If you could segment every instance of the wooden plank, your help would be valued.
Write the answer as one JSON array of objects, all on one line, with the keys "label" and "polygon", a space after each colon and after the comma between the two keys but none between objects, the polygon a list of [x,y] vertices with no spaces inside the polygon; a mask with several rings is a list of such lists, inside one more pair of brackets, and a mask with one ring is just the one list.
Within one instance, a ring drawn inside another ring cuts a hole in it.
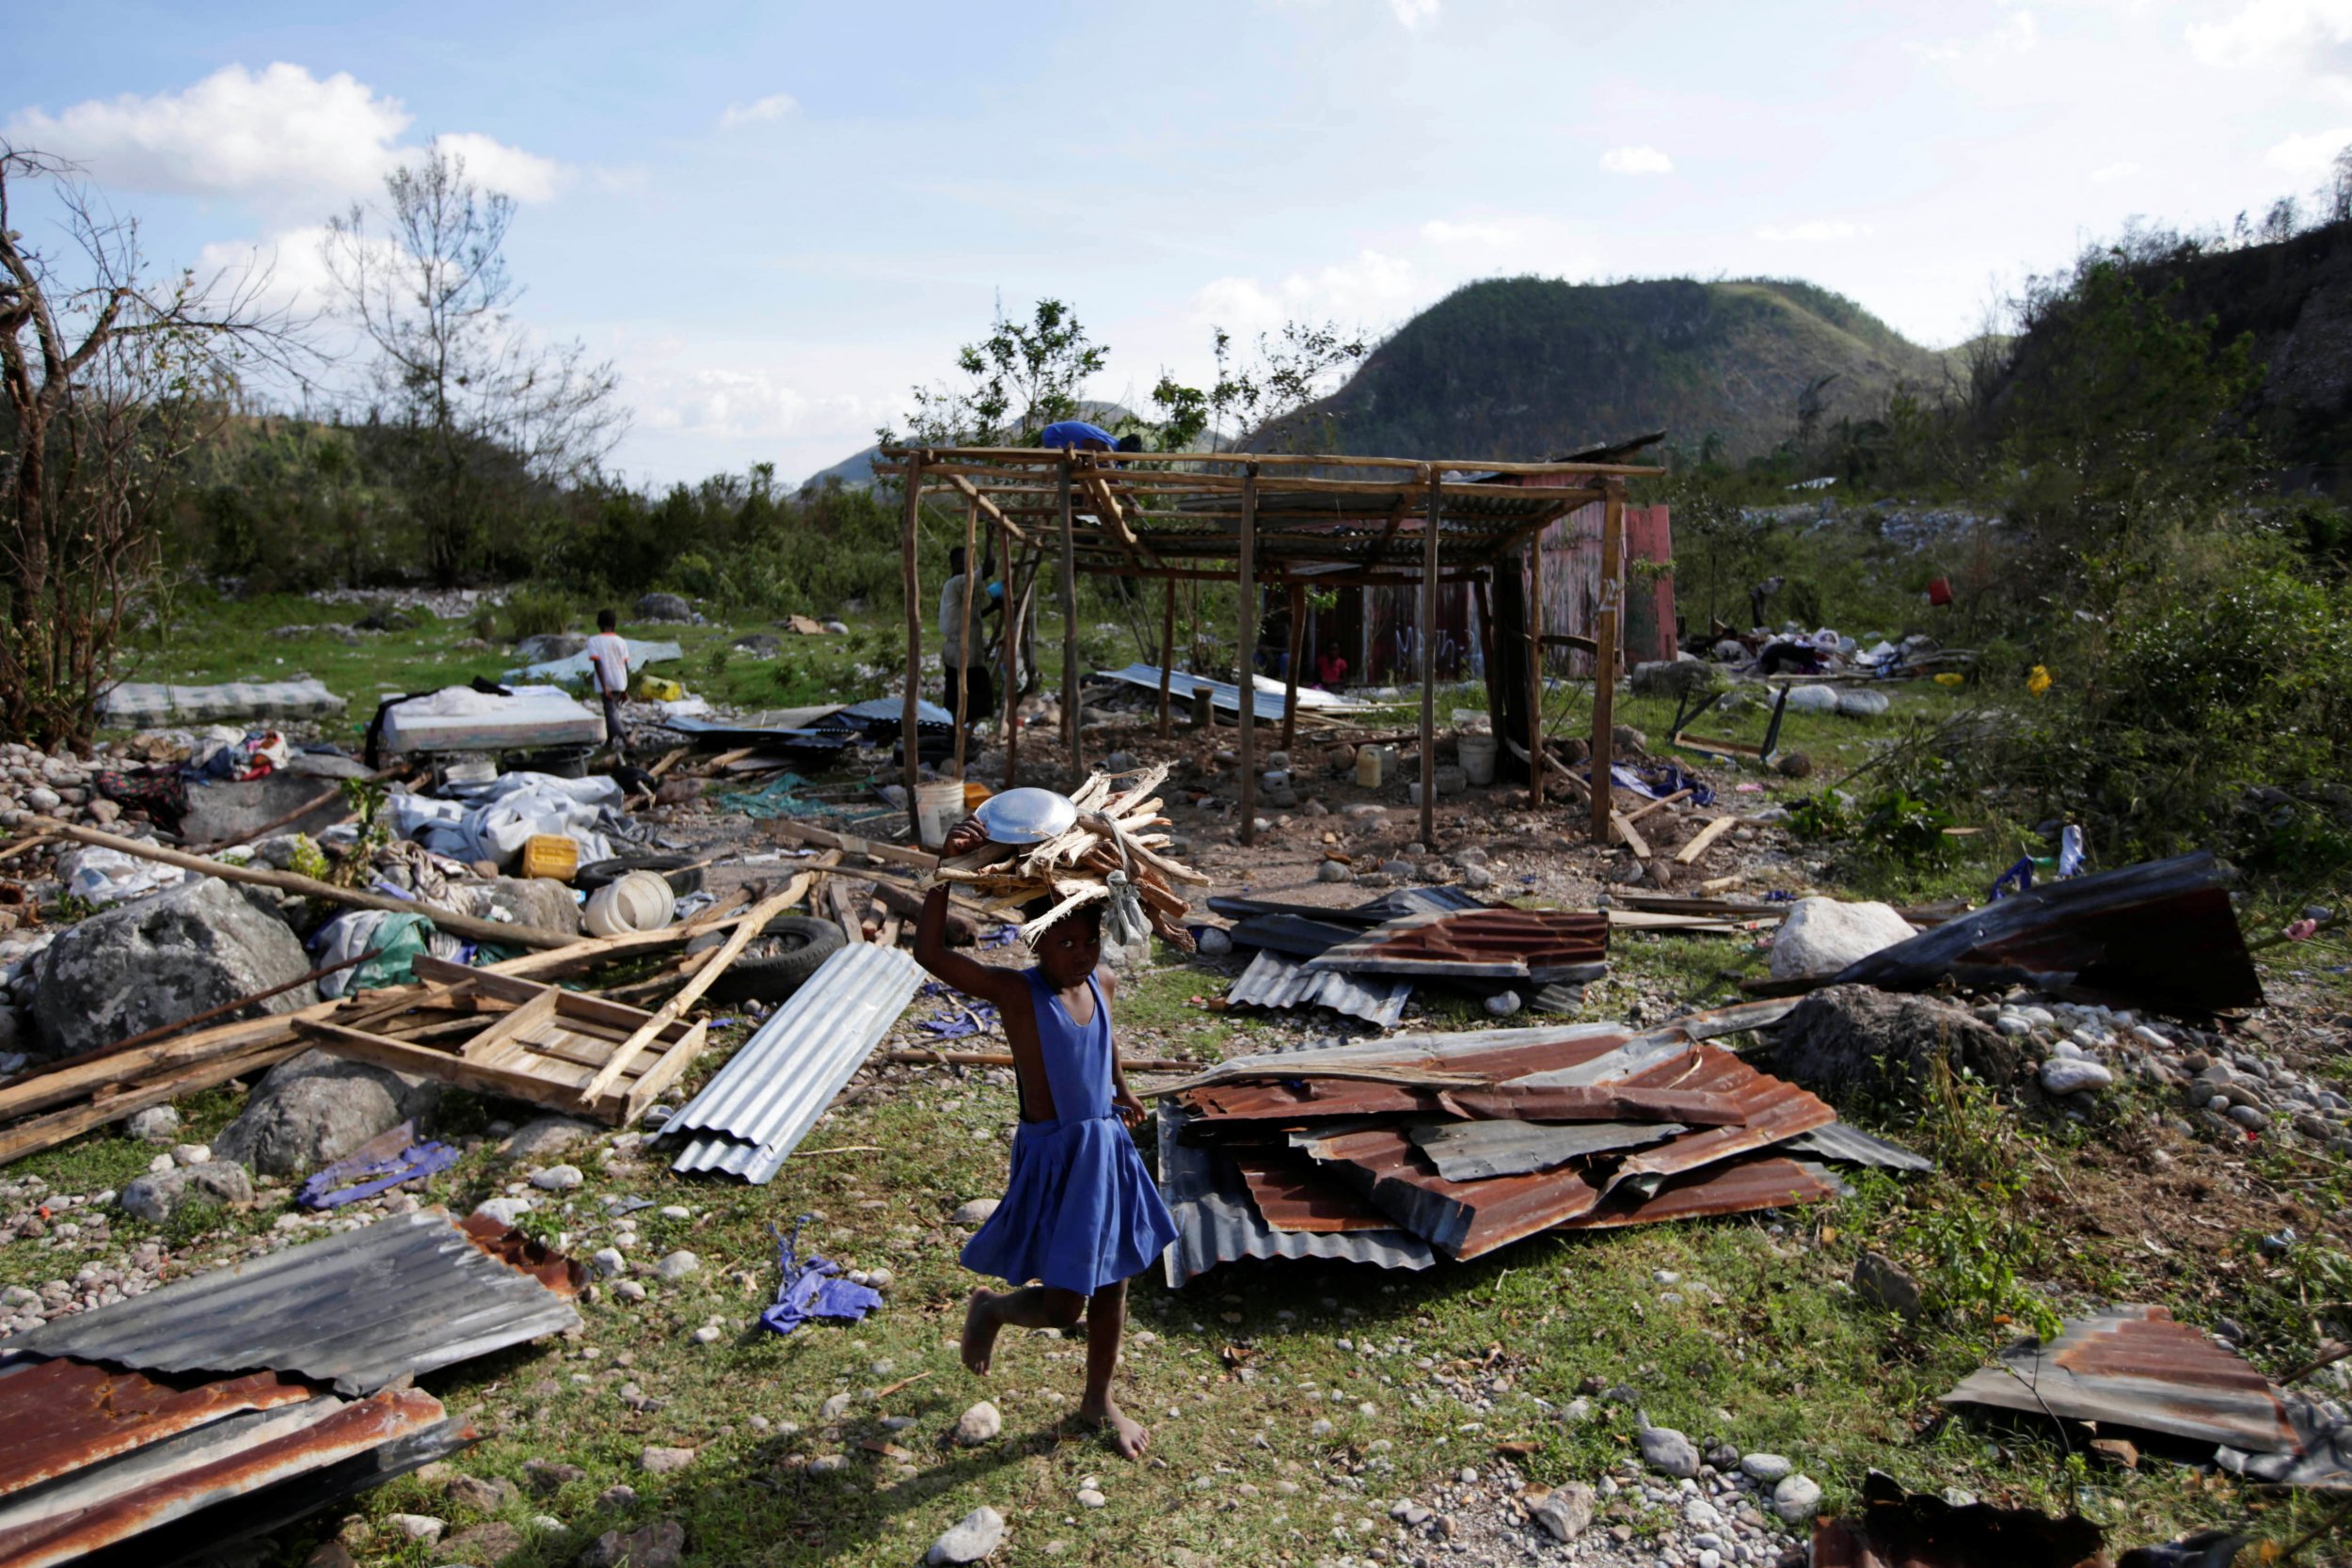
[{"label": "wooden plank", "polygon": [[276,1037],[184,1065],[167,1076],[124,1088],[121,1092],[24,1120],[0,1131],[0,1165],[49,1148],[97,1128],[126,1118],[141,1110],[211,1088],[251,1072],[259,1072],[307,1049],[307,1043],[292,1036],[291,1021],[297,1015],[275,1015],[274,1021],[287,1027]]},{"label": "wooden plank", "polygon": [[308,1037],[342,1054],[402,1071],[412,1072],[479,1092],[493,1094],[567,1111],[578,1109],[578,1097],[571,1087],[521,1069],[469,1060],[454,1053],[436,1050],[357,1030],[344,1029],[320,1020],[303,1020],[295,1027]]},{"label": "wooden plank", "polygon": [[553,1019],[560,991],[550,986],[532,998],[521,1004],[467,1043],[460,1053],[469,1062],[502,1063],[512,1061],[519,1053],[526,1032],[535,1029]]},{"label": "wooden plank", "polygon": [[1291,582],[1285,594],[1290,626],[1286,650],[1285,681],[1281,746],[1286,752],[1295,746],[1297,721],[1301,655],[1305,618],[1305,590],[1302,583]]},{"label": "wooden plank", "polygon": [[845,853],[863,854],[874,859],[924,871],[937,870],[940,857],[926,851],[866,840],[785,818],[776,818],[769,825],[771,832],[803,845],[836,849]]},{"label": "wooden plank", "polygon": [[1652,813],[1671,805],[1690,796],[1693,792],[1686,788],[1665,797],[1654,799],[1630,812],[1624,814],[1627,822],[1636,822]]},{"label": "wooden plank", "polygon": [[707,1022],[696,1020],[649,1066],[641,1071],[623,1103],[616,1124],[633,1124],[659,1094],[673,1083],[707,1047]]},{"label": "wooden plank", "polygon": [[[968,731],[970,636],[976,594],[986,591],[979,579],[977,544],[978,509],[976,499],[967,509],[963,551],[965,586],[955,648],[962,673],[958,681],[952,777],[959,780],[965,777],[966,745]],[[946,652],[943,648],[943,669]]]},{"label": "wooden plank", "polygon": [[918,552],[922,457],[919,453],[907,461],[905,476],[902,535],[902,594],[904,602],[906,653],[901,723],[903,757],[902,784],[906,791],[910,828],[920,841],[920,818],[916,796],[919,784],[918,727],[918,682],[922,667],[921,638],[922,606],[920,600]]},{"label": "wooden plank", "polygon": [[1725,816],[1711,820],[1676,854],[1675,860],[1677,864],[1692,864],[1705,850],[1734,825],[1735,817]]},{"label": "wooden plank", "polygon": [[1529,810],[1539,811],[1544,803],[1547,754],[1544,749],[1542,661],[1543,562],[1542,539],[1540,533],[1529,541],[1526,605],[1528,734],[1526,747],[1530,776]]},{"label": "wooden plank", "polygon": [[1257,467],[1253,464],[1244,469],[1237,550],[1239,630],[1235,662],[1236,685],[1237,752],[1240,788],[1238,841],[1245,847],[1253,845],[1257,783],[1254,740],[1255,679],[1254,660],[1259,630],[1259,611],[1255,574],[1257,541],[1256,508]]},{"label": "wooden plank", "polygon": [[768,923],[789,909],[799,895],[790,887],[784,892],[761,901],[736,929],[715,958],[702,967],[661,1008],[651,1015],[616,1049],[612,1059],[583,1090],[583,1097],[592,1100],[607,1092],[632,1063],[640,1052],[693,1006],[739,956],[752,940],[764,930]]},{"label": "wooden plank", "polygon": [[1436,677],[1435,656],[1440,540],[1440,487],[1434,473],[1423,474],[1428,485],[1416,643],[1420,653],[1421,681],[1419,735],[1420,753],[1420,795],[1419,837],[1423,846],[1435,846],[1435,694]]},{"label": "wooden plank", "polygon": [[1004,784],[1007,789],[1016,787],[1019,740],[1018,705],[1021,688],[1019,658],[1020,628],[1028,612],[1026,596],[1016,592],[1018,561],[1012,552],[1012,541],[1019,535],[1008,521],[1003,523],[999,541],[1005,562],[1007,602],[1002,635],[1005,768]]},{"label": "wooden plank", "polygon": [[1595,620],[1595,688],[1592,734],[1590,737],[1591,776],[1597,786],[1591,791],[1591,833],[1594,842],[1605,844],[1612,816],[1609,789],[1603,785],[1610,774],[1613,744],[1613,705],[1623,585],[1622,577],[1624,483],[1620,478],[1607,482],[1602,528],[1597,611]]},{"label": "wooden plank", "polygon": [[1608,821],[1618,836],[1634,852],[1638,859],[1646,862],[1652,858],[1652,852],[1645,840],[1623,814],[1613,809],[1608,812]]}]

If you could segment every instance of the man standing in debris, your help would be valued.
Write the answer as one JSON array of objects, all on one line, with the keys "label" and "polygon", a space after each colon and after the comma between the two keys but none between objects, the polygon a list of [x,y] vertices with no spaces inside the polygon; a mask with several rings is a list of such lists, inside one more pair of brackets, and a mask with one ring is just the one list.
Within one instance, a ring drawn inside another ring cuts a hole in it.
[{"label": "man standing in debris", "polygon": [[628,649],[626,640],[617,635],[617,612],[609,607],[597,611],[597,633],[587,641],[585,650],[600,698],[608,734],[616,762],[628,762],[627,743],[619,705],[628,688]]},{"label": "man standing in debris", "polygon": [[938,610],[945,687],[945,705],[951,714],[956,713],[960,694],[964,698],[963,721],[969,733],[994,712],[994,694],[986,657],[993,640],[984,622],[1001,610],[1002,584],[985,581],[989,574],[983,568],[980,602],[966,605],[975,588],[962,546],[949,550],[949,576],[941,592]]}]

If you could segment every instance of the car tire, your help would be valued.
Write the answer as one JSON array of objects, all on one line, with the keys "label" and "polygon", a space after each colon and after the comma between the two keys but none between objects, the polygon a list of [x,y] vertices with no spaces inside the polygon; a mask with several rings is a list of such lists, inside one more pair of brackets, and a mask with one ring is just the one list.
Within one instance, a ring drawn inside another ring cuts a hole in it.
[{"label": "car tire", "polygon": [[620,856],[581,865],[573,878],[573,885],[581,892],[592,893],[633,871],[647,871],[662,876],[675,895],[682,897],[702,890],[705,882],[704,867],[689,856],[669,854],[641,854]]},{"label": "car tire", "polygon": [[739,958],[726,973],[716,979],[706,994],[721,1003],[778,1003],[791,996],[828,958],[847,945],[845,934],[835,923],[796,915],[782,915],[767,923],[761,939],[779,939],[785,943],[784,951],[769,956]]}]

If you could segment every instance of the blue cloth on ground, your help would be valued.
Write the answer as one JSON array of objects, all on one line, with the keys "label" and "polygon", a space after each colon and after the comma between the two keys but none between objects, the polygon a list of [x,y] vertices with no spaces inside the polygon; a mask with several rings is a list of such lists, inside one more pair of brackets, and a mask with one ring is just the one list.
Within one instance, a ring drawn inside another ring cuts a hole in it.
[{"label": "blue cloth on ground", "polygon": [[788,1334],[812,1318],[858,1321],[882,1303],[879,1291],[843,1277],[837,1265],[816,1255],[795,1260],[801,1230],[811,1216],[802,1215],[788,1238],[771,1225],[770,1229],[778,1242],[781,1280],[774,1302],[760,1314],[761,1324],[780,1334]]},{"label": "blue cloth on ground", "polygon": [[[461,1154],[459,1149],[438,1141],[406,1146],[388,1154],[358,1151],[313,1173],[296,1192],[297,1206],[313,1211],[338,1207],[375,1196],[405,1183],[438,1173],[456,1163]],[[394,1131],[391,1141],[413,1136],[413,1121]]]},{"label": "blue cloth on ground", "polygon": [[1083,1027],[1074,1021],[1039,970],[1025,971],[1056,1117],[1049,1121],[1022,1121],[1016,1130],[1007,1191],[997,1210],[962,1248],[963,1266],[1022,1287],[1032,1280],[1085,1294],[1141,1273],[1175,1240],[1177,1228],[1128,1132],[1113,1112],[1113,1045],[1107,1006],[1097,980],[1089,976],[1094,1016]]}]

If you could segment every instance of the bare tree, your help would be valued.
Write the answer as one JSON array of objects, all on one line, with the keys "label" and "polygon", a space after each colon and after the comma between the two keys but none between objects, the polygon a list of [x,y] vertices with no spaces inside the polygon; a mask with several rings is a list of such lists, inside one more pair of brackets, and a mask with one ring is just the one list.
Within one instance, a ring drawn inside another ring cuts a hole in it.
[{"label": "bare tree", "polygon": [[439,581],[453,581],[474,564],[491,510],[523,480],[555,484],[593,473],[626,430],[627,415],[612,397],[618,382],[610,362],[591,362],[580,341],[542,347],[516,325],[510,312],[523,292],[508,273],[502,248],[516,210],[510,196],[481,190],[468,175],[462,155],[435,147],[419,163],[389,173],[382,205],[358,205],[331,222],[324,252],[345,314],[376,349],[376,390],[410,443],[429,569]]},{"label": "bare tree", "polygon": [[[43,744],[87,739],[98,696],[111,679],[127,609],[154,578],[160,522],[186,454],[217,426],[242,365],[260,360],[296,372],[296,324],[262,307],[265,273],[222,274],[210,280],[152,271],[139,248],[135,224],[111,214],[62,159],[0,144],[0,733]],[[57,244],[46,248],[17,229],[9,183],[47,185],[58,205]]]}]

